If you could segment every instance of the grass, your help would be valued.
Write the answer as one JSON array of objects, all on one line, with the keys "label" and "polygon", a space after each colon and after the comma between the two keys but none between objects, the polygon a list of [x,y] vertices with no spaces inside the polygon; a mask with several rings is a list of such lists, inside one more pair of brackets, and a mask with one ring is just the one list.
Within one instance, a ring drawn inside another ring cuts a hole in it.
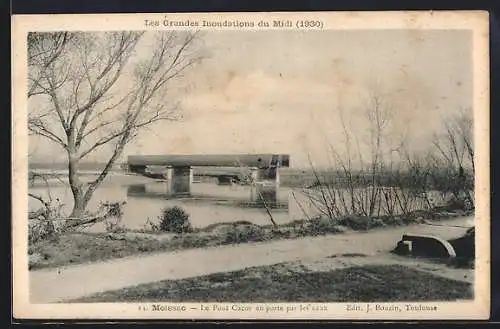
[{"label": "grass", "polygon": [[[178,234],[153,232],[98,233],[67,233],[51,239],[42,240],[29,246],[29,253],[30,257],[29,268],[34,269],[47,268],[119,258],[146,253],[218,246],[224,245],[267,241],[333,234],[338,234],[349,230],[362,231],[382,227],[406,225],[419,223],[423,217],[414,216],[409,219],[399,218],[381,218],[347,217],[334,221],[325,218],[308,221],[295,221],[281,225],[277,230],[270,226],[259,226],[248,222],[222,223],[210,225],[202,229],[196,229],[191,233]],[[446,218],[443,215],[435,218]]]},{"label": "grass", "polygon": [[146,237],[139,237],[132,239],[117,240],[111,239],[103,234],[92,234],[75,233],[71,234],[64,234],[56,238],[41,241],[30,246],[28,251],[30,255],[38,255],[35,259],[30,260],[30,269],[34,269],[84,263],[124,257],[136,254],[161,250],[165,247],[160,240],[157,240]]},{"label": "grass", "polygon": [[473,298],[471,284],[439,277],[399,265],[367,265],[326,272],[297,272],[290,270],[285,263],[271,266],[254,267],[238,271],[213,274],[194,278],[172,281],[164,281],[101,293],[71,301],[80,303],[99,302],[264,302],[365,302],[448,301]]}]

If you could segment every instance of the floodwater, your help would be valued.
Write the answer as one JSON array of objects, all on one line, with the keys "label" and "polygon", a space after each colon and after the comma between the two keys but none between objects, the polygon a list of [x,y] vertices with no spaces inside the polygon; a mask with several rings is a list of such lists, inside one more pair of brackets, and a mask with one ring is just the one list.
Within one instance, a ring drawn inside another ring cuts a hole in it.
[{"label": "floodwater", "polygon": [[[125,201],[121,223],[125,227],[131,229],[143,229],[147,221],[157,222],[162,209],[171,206],[179,206],[188,212],[192,226],[200,228],[216,223],[225,222],[247,221],[259,225],[271,224],[266,208],[249,206],[252,194],[251,186],[232,185],[226,186],[213,183],[193,183],[191,187],[191,197],[175,198],[169,198],[163,191],[165,187],[164,182],[147,179],[138,182],[135,178],[127,179],[110,179],[96,190],[88,207],[89,212],[96,210],[101,202],[108,202]],[[270,209],[273,220],[279,224],[304,217],[302,211],[294,205],[290,206],[290,200],[294,200],[291,188],[280,188],[277,195],[278,207]],[[47,185],[41,184],[29,188],[30,192],[49,198],[49,193],[52,200],[59,199],[63,212],[67,214],[71,211],[73,201],[70,187],[55,181]],[[40,203],[30,197],[29,202],[29,210],[35,210],[40,207]],[[104,229],[103,225],[95,225],[91,231],[99,231]]]},{"label": "floodwater", "polygon": [[[251,206],[252,192],[251,186],[233,185],[218,185],[214,182],[192,183],[191,188],[191,196],[172,199],[165,194],[165,182],[147,178],[113,173],[108,176],[101,186],[96,190],[88,207],[88,211],[96,211],[101,202],[115,202],[124,201],[123,214],[120,225],[130,229],[142,229],[146,227],[148,221],[156,223],[164,207],[178,206],[184,209],[190,215],[189,219],[193,227],[201,228],[215,223],[245,221],[260,225],[271,224],[270,217],[265,207]],[[277,206],[269,210],[275,222],[282,224],[295,220],[312,217],[321,213],[309,197],[304,194],[300,188],[280,187],[277,194]],[[40,195],[46,199],[51,198],[61,205],[63,213],[69,214],[72,207],[72,195],[70,189],[63,179],[52,179],[46,182],[39,182],[28,190],[32,193]],[[34,199],[29,198],[29,210],[35,210],[40,207],[40,203]],[[103,223],[91,227],[91,231],[103,231],[105,228]],[[82,180],[92,180],[93,174],[82,176]]]}]

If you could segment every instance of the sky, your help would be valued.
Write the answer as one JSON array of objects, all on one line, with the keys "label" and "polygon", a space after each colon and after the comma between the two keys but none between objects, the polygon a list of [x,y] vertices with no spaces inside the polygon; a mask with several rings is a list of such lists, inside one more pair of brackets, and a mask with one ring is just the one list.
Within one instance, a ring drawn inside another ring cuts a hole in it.
[{"label": "sky", "polygon": [[[307,167],[310,160],[318,166],[329,164],[328,150],[330,146],[342,149],[344,139],[340,117],[341,112],[348,130],[359,137],[362,144],[369,128],[362,111],[371,105],[369,95],[377,95],[392,112],[392,123],[389,128],[392,138],[406,134],[414,148],[427,148],[430,133],[440,128],[442,118],[463,108],[472,108],[472,70],[471,35],[469,31],[449,30],[351,30],[289,31],[225,31],[205,32],[200,37],[199,45],[205,58],[202,62],[185,73],[166,101],[179,104],[184,118],[180,121],[159,123],[142,132],[135,141],[126,147],[122,160],[128,155],[169,154],[204,154],[271,153],[290,154],[292,167]],[[64,159],[64,153],[49,143],[33,139],[29,142],[34,161],[55,161]],[[101,162],[110,154],[104,150],[88,159]],[[147,49],[138,47],[138,54],[147,54]],[[126,88],[127,80],[120,82]],[[370,152],[366,146],[362,152]]]}]

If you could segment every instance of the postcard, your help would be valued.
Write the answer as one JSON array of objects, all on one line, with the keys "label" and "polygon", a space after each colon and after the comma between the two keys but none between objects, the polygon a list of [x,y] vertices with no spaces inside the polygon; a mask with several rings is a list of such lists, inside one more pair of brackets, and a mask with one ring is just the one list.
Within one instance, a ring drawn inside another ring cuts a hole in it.
[{"label": "postcard", "polygon": [[166,319],[237,320],[241,319],[366,320],[485,319],[489,317],[490,296],[489,35],[488,13],[478,11],[316,12],[17,15],[12,16],[12,64],[13,313],[17,319]]}]

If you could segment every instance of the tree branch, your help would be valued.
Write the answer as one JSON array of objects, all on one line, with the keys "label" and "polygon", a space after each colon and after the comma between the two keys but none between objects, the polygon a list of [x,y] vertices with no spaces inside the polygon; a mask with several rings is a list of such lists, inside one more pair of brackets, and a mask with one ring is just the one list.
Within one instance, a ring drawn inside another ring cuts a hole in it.
[{"label": "tree branch", "polygon": [[33,132],[33,133],[47,138],[53,142],[61,146],[65,149],[67,149],[68,145],[56,134],[51,131],[46,127],[44,126],[42,122],[36,119],[30,119],[32,120],[28,120],[28,127],[29,131]]},{"label": "tree branch", "polygon": [[39,201],[44,207],[48,209],[50,206],[50,204],[46,201],[39,195],[31,193],[28,193],[28,196]]},{"label": "tree branch", "polygon": [[[141,129],[161,120],[174,120],[173,111],[165,110],[164,92],[168,81],[178,76],[195,61],[189,58],[188,49],[194,38],[192,34],[182,40],[177,38],[178,32],[158,32],[161,38],[152,45],[151,53],[145,53],[149,58],[144,61],[138,59],[131,64],[131,71],[126,70],[135,49],[144,32],[107,32],[103,33],[78,33],[78,42],[73,42],[45,68],[40,62],[34,60],[30,68],[31,80],[36,87],[30,92],[47,94],[53,106],[52,112],[61,125],[66,136],[59,136],[41,121],[33,121],[30,126],[32,131],[66,148],[68,157],[69,180],[75,203],[72,216],[77,217],[81,215],[94,191],[99,186],[123,151],[124,147],[136,136]],[[112,145],[111,154],[105,167],[94,181],[85,186],[78,178],[78,163],[85,157],[105,145]],[[114,94],[112,88],[117,86],[120,78],[127,79],[123,72],[133,73],[134,80],[128,81],[130,89]]]},{"label": "tree branch", "polygon": [[100,139],[86,150],[80,153],[79,159],[82,159],[99,147],[105,145],[115,139],[127,133],[127,131],[125,130],[121,130],[117,132],[109,135]]}]

